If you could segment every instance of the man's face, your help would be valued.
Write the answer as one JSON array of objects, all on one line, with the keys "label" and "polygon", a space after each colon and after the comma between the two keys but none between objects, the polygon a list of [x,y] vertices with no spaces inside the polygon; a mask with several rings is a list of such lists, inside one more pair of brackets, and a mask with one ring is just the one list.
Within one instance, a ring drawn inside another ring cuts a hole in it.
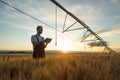
[{"label": "man's face", "polygon": [[42,33],[43,29],[42,27],[41,27],[37,29],[37,33],[40,34]]}]

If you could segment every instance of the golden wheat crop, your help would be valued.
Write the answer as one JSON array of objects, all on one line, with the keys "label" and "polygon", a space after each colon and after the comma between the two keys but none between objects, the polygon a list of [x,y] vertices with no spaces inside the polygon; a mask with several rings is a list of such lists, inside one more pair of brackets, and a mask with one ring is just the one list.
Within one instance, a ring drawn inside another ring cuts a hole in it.
[{"label": "golden wheat crop", "polygon": [[37,60],[32,59],[31,54],[26,54],[18,55],[12,54],[14,55],[0,55],[0,80],[120,80],[120,55],[118,54],[47,54],[46,58]]}]

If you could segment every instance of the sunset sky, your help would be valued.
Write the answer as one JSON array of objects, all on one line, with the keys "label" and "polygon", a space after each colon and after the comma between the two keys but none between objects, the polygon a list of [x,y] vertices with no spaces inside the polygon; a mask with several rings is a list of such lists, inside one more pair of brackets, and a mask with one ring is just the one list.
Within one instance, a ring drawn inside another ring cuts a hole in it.
[{"label": "sunset sky", "polygon": [[[44,29],[42,36],[47,37],[49,37],[53,39],[51,43],[48,45],[47,50],[84,50],[84,44],[82,43],[80,43],[80,38],[83,33],[83,31],[81,30],[69,32],[62,33],[64,34],[58,32],[58,44],[59,45],[55,46],[55,30],[37,21],[36,21],[29,17],[19,12],[14,9],[7,6],[0,2],[0,50],[32,50],[31,38],[31,34],[32,35],[36,34],[36,29],[37,25],[42,25]],[[120,48],[120,0],[57,0],[60,4],[64,6],[67,10],[71,12],[84,22],[94,31],[99,35],[106,41],[108,41],[111,48]],[[52,28],[55,28],[55,5],[49,0],[2,0],[17,8],[21,10],[50,25],[54,27]],[[66,14],[62,10],[58,8],[58,30],[62,31],[62,27],[64,22],[64,19]],[[66,28],[75,21],[69,17],[68,17],[66,26],[64,27]]]}]

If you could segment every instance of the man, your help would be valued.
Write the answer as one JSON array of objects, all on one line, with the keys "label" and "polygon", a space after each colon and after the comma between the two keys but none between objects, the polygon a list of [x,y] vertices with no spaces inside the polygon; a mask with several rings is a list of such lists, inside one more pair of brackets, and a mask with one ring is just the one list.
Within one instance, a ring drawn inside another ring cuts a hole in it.
[{"label": "man", "polygon": [[33,45],[33,58],[37,59],[41,58],[45,58],[45,49],[49,42],[45,39],[43,39],[45,38],[41,36],[41,35],[43,31],[43,27],[41,26],[37,26],[36,31],[37,29],[37,34],[36,35],[32,35],[31,37],[31,41]]}]

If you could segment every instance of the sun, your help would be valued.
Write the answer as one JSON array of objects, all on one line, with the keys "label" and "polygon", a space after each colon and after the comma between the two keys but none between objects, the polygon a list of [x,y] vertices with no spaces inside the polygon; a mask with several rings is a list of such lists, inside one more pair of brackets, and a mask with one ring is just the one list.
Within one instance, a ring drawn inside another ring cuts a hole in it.
[{"label": "sun", "polygon": [[69,51],[69,48],[68,48],[64,46],[65,47],[61,47],[60,50],[65,52]]},{"label": "sun", "polygon": [[71,43],[69,39],[63,39],[60,45],[59,44],[59,48],[60,50],[65,52],[70,51],[71,47],[70,45]]}]

